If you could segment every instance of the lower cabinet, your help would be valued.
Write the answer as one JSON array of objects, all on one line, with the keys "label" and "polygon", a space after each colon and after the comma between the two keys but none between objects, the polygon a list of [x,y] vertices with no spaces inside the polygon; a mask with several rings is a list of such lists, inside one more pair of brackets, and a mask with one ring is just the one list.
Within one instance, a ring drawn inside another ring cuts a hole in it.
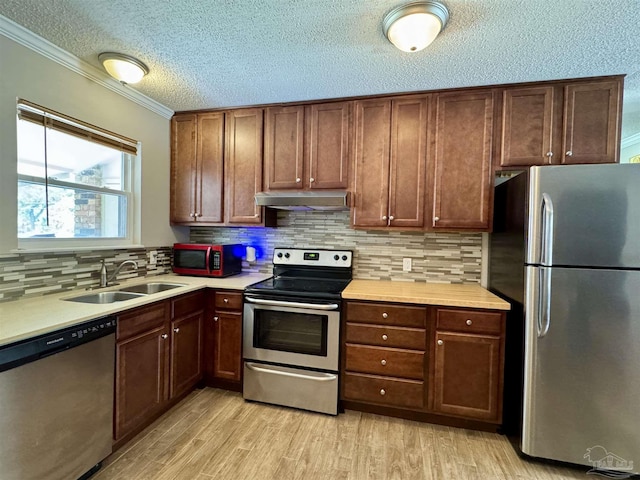
[{"label": "lower cabinet", "polygon": [[243,292],[220,290],[209,292],[207,315],[206,352],[207,362],[206,369],[207,385],[222,387],[240,391],[242,378],[242,320]]},{"label": "lower cabinet", "polygon": [[347,407],[386,414],[391,414],[436,422],[457,424],[461,421],[472,421],[467,426],[485,424],[492,430],[502,422],[502,404],[505,314],[499,311],[433,306],[416,306],[371,302],[347,301],[343,329],[341,398]]},{"label": "lower cabinet", "polygon": [[197,384],[202,379],[202,365],[203,339],[202,330],[204,305],[204,292],[195,292],[128,311],[119,315],[117,328],[114,438],[116,442],[124,441],[141,430]]}]

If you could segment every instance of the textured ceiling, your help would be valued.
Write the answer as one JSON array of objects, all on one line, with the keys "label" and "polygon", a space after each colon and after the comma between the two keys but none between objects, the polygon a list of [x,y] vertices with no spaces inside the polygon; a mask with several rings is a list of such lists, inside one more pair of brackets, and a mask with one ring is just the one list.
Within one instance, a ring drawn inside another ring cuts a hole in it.
[{"label": "textured ceiling", "polygon": [[380,24],[385,13],[406,0],[201,0],[1,0],[0,14],[23,26],[91,64],[99,66],[98,54],[104,51],[117,51],[135,56],[150,66],[150,74],[140,83],[131,87],[172,109],[183,110],[308,100],[372,94],[626,73],[623,138],[640,132],[640,38],[638,34],[639,0],[444,0],[451,14],[448,26],[431,46],[421,52],[410,54],[397,51],[383,36]]}]

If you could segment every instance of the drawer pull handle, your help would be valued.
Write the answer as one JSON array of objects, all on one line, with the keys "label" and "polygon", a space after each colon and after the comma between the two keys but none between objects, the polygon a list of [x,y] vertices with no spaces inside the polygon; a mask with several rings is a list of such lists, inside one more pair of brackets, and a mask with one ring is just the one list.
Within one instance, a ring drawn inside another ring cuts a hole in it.
[{"label": "drawer pull handle", "polygon": [[384,396],[386,393],[387,392],[383,389],[380,390],[380,395]]},{"label": "drawer pull handle", "polygon": [[219,318],[218,316],[214,316],[213,319],[216,323],[219,319]]},{"label": "drawer pull handle", "polygon": [[388,338],[389,337],[385,334],[382,335],[382,340],[386,341]]},{"label": "drawer pull handle", "polygon": [[388,315],[385,311],[382,315],[382,317],[386,319],[387,317],[388,319]]},{"label": "drawer pull handle", "polygon": [[443,343],[443,340],[438,340],[437,343],[439,346],[443,345],[444,341]]},{"label": "drawer pull handle", "polygon": [[225,298],[223,299],[224,303],[228,303],[229,301],[229,299],[227,298]]},{"label": "drawer pull handle", "polygon": [[179,333],[180,330],[178,326],[176,329],[175,327],[173,331],[176,333]]},{"label": "drawer pull handle", "polygon": [[384,359],[381,360],[381,365],[385,366],[387,363],[388,362]]},{"label": "drawer pull handle", "polygon": [[162,333],[161,338],[166,340],[168,337],[168,335],[167,334],[163,334]]},{"label": "drawer pull handle", "polygon": [[471,324],[472,326],[472,321],[471,319],[467,319],[466,321],[466,325],[470,326]]}]

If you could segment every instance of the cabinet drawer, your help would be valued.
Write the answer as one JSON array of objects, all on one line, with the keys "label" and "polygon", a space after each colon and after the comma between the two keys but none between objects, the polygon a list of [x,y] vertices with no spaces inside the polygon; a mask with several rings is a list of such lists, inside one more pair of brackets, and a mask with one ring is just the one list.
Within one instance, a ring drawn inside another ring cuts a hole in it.
[{"label": "cabinet drawer", "polygon": [[502,314],[498,312],[445,309],[437,309],[437,315],[436,326],[438,330],[445,330],[467,332],[500,334],[502,330]]},{"label": "cabinet drawer", "polygon": [[354,371],[358,372],[417,379],[422,380],[424,376],[424,352],[398,349],[347,344],[346,347],[346,358],[345,369],[349,371]]},{"label": "cabinet drawer", "polygon": [[424,404],[424,383],[421,381],[396,379],[371,375],[365,375],[350,373],[344,373],[343,382],[342,398],[346,400],[351,400],[369,402],[384,404],[391,406],[413,408],[422,408]]},{"label": "cabinet drawer", "polygon": [[401,327],[394,327],[382,325],[371,325],[347,322],[346,327],[346,342],[381,346],[388,347],[404,348],[418,350],[425,350],[426,335],[424,329]]},{"label": "cabinet drawer", "polygon": [[171,319],[184,317],[196,312],[201,311],[205,308],[205,294],[203,290],[192,293],[183,295],[171,300]]},{"label": "cabinet drawer", "polygon": [[117,340],[120,341],[149,330],[162,327],[165,321],[168,321],[169,306],[169,302],[165,301],[161,301],[147,306],[128,311],[118,316],[117,333]]},{"label": "cabinet drawer", "polygon": [[347,321],[357,323],[368,323],[401,326],[424,328],[426,319],[426,307],[403,306],[397,305],[353,302],[349,302],[347,306]]},{"label": "cabinet drawer", "polygon": [[215,291],[214,304],[216,309],[237,310],[242,310],[243,300],[243,295],[241,292],[237,292]]}]

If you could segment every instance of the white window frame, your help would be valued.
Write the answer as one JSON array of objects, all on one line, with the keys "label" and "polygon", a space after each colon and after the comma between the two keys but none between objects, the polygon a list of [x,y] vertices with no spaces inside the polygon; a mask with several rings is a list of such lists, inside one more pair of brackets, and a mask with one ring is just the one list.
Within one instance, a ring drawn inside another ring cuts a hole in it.
[{"label": "white window frame", "polygon": [[[62,181],[49,177],[46,182],[51,186],[56,186],[107,194],[123,195],[127,201],[126,236],[122,237],[98,237],[64,238],[47,237],[25,238],[17,237],[18,251],[23,252],[31,252],[92,250],[142,247],[139,242],[140,234],[140,217],[138,201],[140,197],[140,184],[139,177],[141,157],[141,142],[136,142],[136,156],[130,153],[123,159],[124,181],[125,190],[120,190]],[[119,140],[131,140],[82,122],[19,99],[18,104],[18,112],[22,109],[33,109],[44,115],[85,130],[90,133],[113,138]],[[18,174],[17,181],[25,181],[45,185],[45,178]],[[22,121],[16,115],[16,122]]]}]

